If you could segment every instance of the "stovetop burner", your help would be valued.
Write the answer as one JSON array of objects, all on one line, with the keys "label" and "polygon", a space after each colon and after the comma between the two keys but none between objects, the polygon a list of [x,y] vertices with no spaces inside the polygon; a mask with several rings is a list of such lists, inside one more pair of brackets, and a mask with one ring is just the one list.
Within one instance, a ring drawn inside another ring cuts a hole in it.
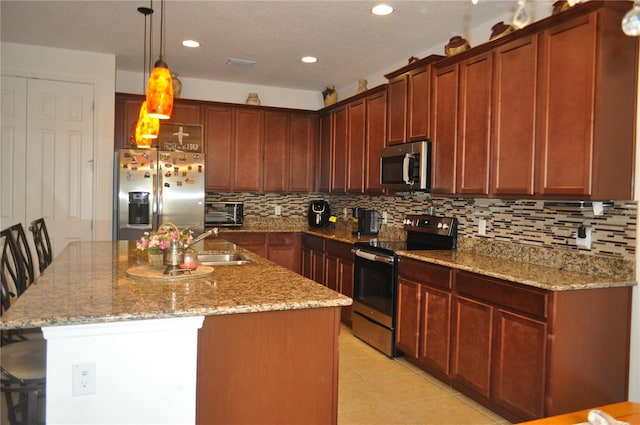
[{"label": "stovetop burner", "polygon": [[456,249],[457,241],[457,219],[453,218],[424,215],[409,215],[403,220],[404,228],[407,232],[407,241],[393,241],[374,239],[368,242],[356,242],[355,246],[361,248],[368,248],[373,251],[390,254],[403,250],[452,250]]}]

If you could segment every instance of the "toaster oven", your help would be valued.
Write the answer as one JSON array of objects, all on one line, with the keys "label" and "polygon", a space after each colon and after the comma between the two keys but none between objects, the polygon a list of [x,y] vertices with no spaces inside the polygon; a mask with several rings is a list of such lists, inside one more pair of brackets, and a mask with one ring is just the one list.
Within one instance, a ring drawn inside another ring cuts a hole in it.
[{"label": "toaster oven", "polygon": [[244,207],[243,202],[232,201],[228,202],[205,202],[205,228],[220,227],[239,227],[243,225]]}]

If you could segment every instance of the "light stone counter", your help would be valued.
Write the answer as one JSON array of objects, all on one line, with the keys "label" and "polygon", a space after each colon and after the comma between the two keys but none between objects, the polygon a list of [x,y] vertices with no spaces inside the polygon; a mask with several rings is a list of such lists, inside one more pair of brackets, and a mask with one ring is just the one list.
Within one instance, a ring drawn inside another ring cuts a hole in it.
[{"label": "light stone counter", "polygon": [[479,255],[462,251],[399,251],[398,254],[405,257],[467,271],[552,291],[561,291],[602,288],[632,286],[637,282],[630,280],[619,280],[614,278],[592,274],[579,273],[566,271],[555,268],[499,258]]},{"label": "light stone counter", "polygon": [[[0,319],[0,329],[27,328],[185,317],[343,306],[350,305],[351,299],[247,251],[238,249],[252,257],[255,263],[241,266],[215,266],[213,277],[199,280],[152,282],[129,278],[126,274],[127,268],[146,264],[146,256],[135,253],[135,242],[72,242],[52,263],[43,274],[11,307]],[[204,250],[213,242],[205,241]]]}]

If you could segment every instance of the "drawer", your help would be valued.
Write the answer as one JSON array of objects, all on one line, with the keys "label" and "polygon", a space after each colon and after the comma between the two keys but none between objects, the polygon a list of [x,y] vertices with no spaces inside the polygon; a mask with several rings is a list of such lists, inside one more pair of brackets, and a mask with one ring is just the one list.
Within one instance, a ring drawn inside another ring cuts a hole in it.
[{"label": "drawer", "polygon": [[353,255],[351,251],[353,245],[348,243],[331,240],[327,240],[325,243],[325,254],[333,256],[342,259],[353,260]]},{"label": "drawer", "polygon": [[288,232],[276,232],[272,233],[269,233],[269,246],[278,245],[282,245],[291,246],[295,245],[296,239],[296,234]]},{"label": "drawer", "polygon": [[420,261],[404,257],[400,257],[399,262],[399,276],[415,282],[439,287],[447,289],[451,289],[452,285],[452,270],[448,267],[438,265]]},{"label": "drawer", "polygon": [[325,239],[323,238],[306,234],[302,234],[302,246],[306,248],[317,251],[324,251],[324,243]]},{"label": "drawer", "polygon": [[498,279],[458,270],[455,279],[455,289],[457,293],[467,296],[482,300],[520,312],[541,318],[547,318],[549,313],[548,310],[548,291]]}]

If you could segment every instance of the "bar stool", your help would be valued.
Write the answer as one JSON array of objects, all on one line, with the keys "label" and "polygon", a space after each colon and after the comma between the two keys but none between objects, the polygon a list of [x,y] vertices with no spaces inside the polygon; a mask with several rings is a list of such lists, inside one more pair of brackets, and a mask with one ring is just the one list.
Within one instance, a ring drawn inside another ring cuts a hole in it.
[{"label": "bar stool", "polygon": [[34,242],[39,261],[39,270],[41,274],[44,271],[52,261],[52,250],[50,241],[44,218],[39,218],[39,219],[32,221],[29,228],[33,235]]},{"label": "bar stool", "polygon": [[[46,383],[46,340],[31,340],[14,342],[3,345],[0,351],[0,392],[4,393],[9,420],[12,425],[44,423],[44,402]],[[27,280],[23,269],[21,255],[9,229],[0,231],[1,248],[0,255],[0,316],[11,307],[11,297],[17,297],[17,286],[26,285],[19,280]]]},{"label": "bar stool", "polygon": [[26,287],[18,289],[18,295],[19,297],[25,289],[35,281],[35,277],[32,253],[28,243],[24,229],[21,223],[17,223],[9,228],[14,241],[21,256],[22,260],[23,269],[26,275]]}]

